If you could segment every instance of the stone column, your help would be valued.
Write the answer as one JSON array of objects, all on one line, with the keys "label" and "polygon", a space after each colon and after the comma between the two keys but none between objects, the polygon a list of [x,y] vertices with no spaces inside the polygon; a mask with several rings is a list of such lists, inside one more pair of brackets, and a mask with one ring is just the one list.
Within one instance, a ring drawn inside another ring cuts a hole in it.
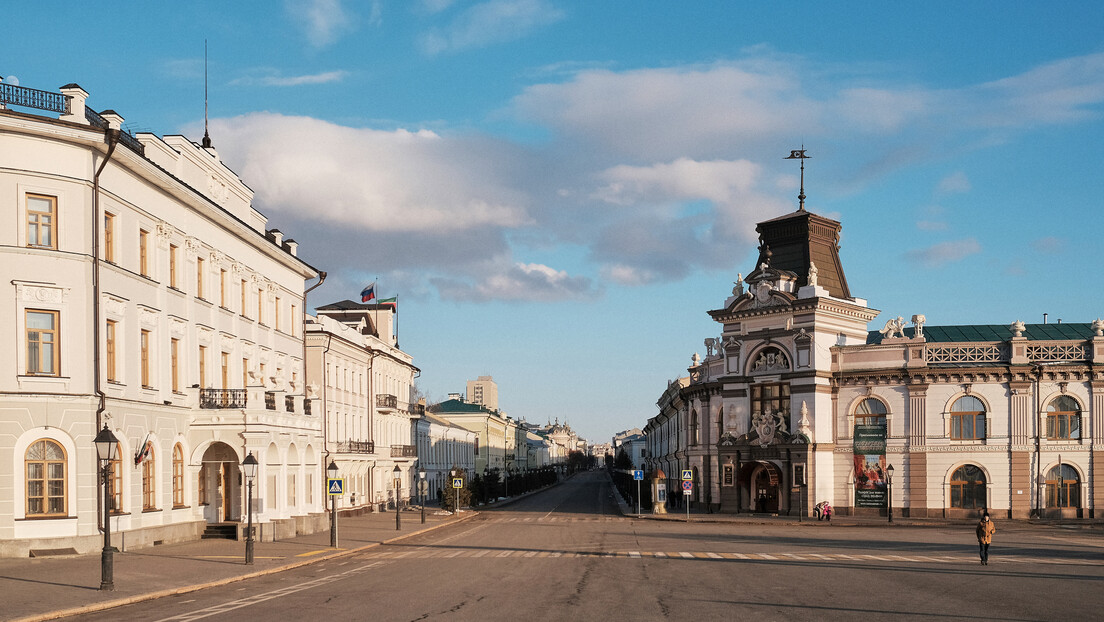
[{"label": "stone column", "polygon": [[1010,393],[1010,416],[1009,478],[1010,486],[1010,517],[1015,518],[1028,518],[1032,510],[1032,462],[1034,422],[1034,401],[1033,384],[1029,381],[1009,382]]},{"label": "stone column", "polygon": [[901,473],[904,481],[897,484],[903,492],[900,511],[902,515],[911,517],[940,515],[942,508],[929,508],[926,442],[926,392],[929,386],[925,384],[908,385],[909,402],[907,449],[907,463]]}]

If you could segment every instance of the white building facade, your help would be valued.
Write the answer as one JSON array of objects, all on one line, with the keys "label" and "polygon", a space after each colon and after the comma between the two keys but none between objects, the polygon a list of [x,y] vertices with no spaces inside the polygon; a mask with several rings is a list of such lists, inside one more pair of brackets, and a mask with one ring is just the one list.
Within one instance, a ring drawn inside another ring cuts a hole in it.
[{"label": "white building facade", "polygon": [[6,328],[13,355],[0,359],[0,553],[21,556],[36,548],[71,548],[81,553],[100,547],[101,496],[93,437],[105,424],[119,440],[120,458],[111,467],[112,530],[124,534],[117,541],[133,546],[198,537],[207,524],[244,520],[246,501],[238,465],[251,451],[261,463],[253,507],[265,538],[280,531],[303,529],[321,509],[321,423],[305,393],[301,328],[305,281],[318,273],[297,257],[297,244],[266,228],[266,218],[251,206],[253,192],[219,160],[218,153],[179,136],[132,135],[119,131],[123,118],[109,110],[100,115],[86,107],[87,93],[74,84],[53,93],[7,86],[7,102],[56,111],[59,117],[0,110],[0,219],[0,282],[12,304],[0,306],[0,321]]}]

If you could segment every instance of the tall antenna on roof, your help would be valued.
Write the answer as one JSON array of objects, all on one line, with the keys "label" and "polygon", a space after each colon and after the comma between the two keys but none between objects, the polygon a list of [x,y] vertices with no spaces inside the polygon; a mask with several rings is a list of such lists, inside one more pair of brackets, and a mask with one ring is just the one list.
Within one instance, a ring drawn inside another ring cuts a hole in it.
[{"label": "tall antenna on roof", "polygon": [[207,41],[205,38],[204,51],[204,116],[205,132],[202,141],[202,148],[212,148],[212,142],[208,132],[208,80],[207,67],[208,63],[207,56]]},{"label": "tall antenna on roof", "polygon": [[808,159],[803,146],[800,150],[791,150],[791,154],[786,159],[797,159],[801,160],[801,175],[799,199],[799,211],[804,211],[804,201],[806,197],[804,190],[803,180],[804,164],[804,159]]}]

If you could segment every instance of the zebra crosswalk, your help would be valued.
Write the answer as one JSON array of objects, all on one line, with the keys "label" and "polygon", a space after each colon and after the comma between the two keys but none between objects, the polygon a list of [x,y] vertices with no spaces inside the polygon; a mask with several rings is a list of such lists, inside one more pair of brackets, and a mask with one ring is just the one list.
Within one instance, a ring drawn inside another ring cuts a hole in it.
[{"label": "zebra crosswalk", "polygon": [[[383,547],[363,552],[360,557],[371,559],[397,559],[512,558],[597,558],[630,559],[697,560],[720,562],[762,561],[784,563],[798,562],[815,564],[876,562],[922,564],[977,564],[977,556],[969,554],[948,555],[828,553],[804,552],[729,552],[707,551],[599,551],[436,547],[423,546],[419,547]],[[1005,555],[999,556],[991,557],[991,564],[1017,563],[1032,564],[1091,565],[1098,563],[1088,559]]]},{"label": "zebra crosswalk", "polygon": [[484,522],[495,523],[558,523],[593,522],[610,522],[624,520],[619,517],[611,516],[572,516],[556,515],[558,516],[514,517],[499,517],[493,516],[484,518]]}]

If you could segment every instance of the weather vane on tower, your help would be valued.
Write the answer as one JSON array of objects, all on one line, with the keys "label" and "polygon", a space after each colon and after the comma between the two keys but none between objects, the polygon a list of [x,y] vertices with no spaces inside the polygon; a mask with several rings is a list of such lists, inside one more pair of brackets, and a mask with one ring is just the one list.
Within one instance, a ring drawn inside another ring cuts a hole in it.
[{"label": "weather vane on tower", "polygon": [[790,155],[786,159],[797,159],[801,160],[801,169],[799,201],[799,211],[804,211],[804,201],[806,197],[804,190],[803,178],[804,170],[804,159],[810,158],[805,153],[804,145],[800,150],[791,150]]}]

